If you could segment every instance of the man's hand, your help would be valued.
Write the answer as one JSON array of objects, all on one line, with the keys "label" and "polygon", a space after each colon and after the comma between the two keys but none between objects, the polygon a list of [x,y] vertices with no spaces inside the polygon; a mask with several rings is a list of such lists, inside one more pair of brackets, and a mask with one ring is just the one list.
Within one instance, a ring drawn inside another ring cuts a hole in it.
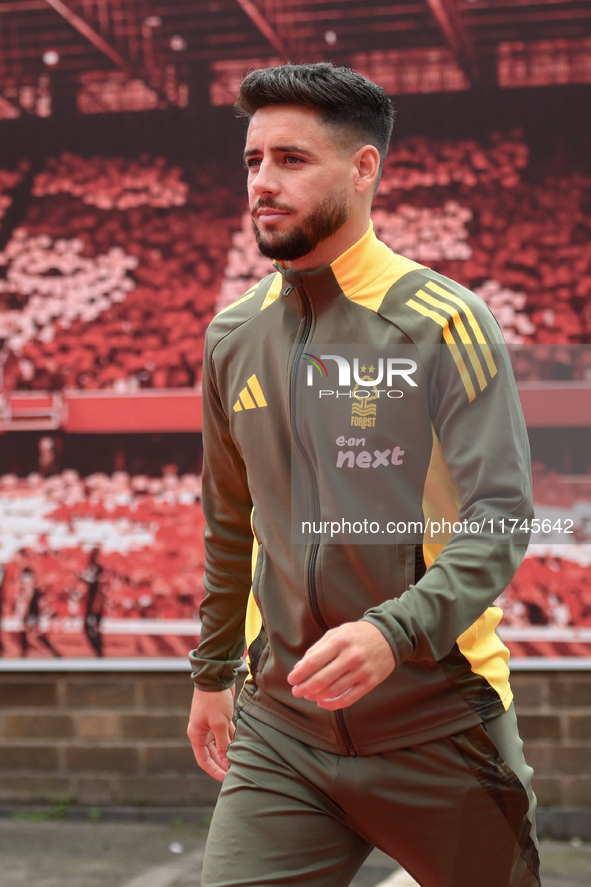
[{"label": "man's hand", "polygon": [[234,735],[235,729],[232,719],[234,704],[234,688],[215,692],[206,692],[195,687],[187,731],[198,765],[218,781],[223,781],[228,770],[229,764],[226,754],[228,746]]},{"label": "man's hand", "polygon": [[314,701],[321,708],[331,710],[346,708],[361,698],[386,678],[395,668],[395,659],[391,648],[381,631],[370,622],[360,621],[344,624],[329,631],[307,651],[288,676],[288,682],[293,686],[292,695]]}]

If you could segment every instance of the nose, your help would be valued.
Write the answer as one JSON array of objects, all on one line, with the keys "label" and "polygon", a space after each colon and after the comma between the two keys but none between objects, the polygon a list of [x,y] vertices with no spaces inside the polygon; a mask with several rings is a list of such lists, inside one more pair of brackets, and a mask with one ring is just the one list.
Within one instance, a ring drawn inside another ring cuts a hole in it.
[{"label": "nose", "polygon": [[270,159],[262,159],[255,171],[251,171],[249,184],[252,191],[257,197],[276,195],[279,193],[279,185],[274,167]]}]

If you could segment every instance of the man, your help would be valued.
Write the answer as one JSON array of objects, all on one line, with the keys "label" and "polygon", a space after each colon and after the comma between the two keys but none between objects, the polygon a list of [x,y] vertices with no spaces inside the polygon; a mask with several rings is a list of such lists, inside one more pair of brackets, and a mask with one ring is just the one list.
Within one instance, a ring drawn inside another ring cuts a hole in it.
[{"label": "man", "polygon": [[[501,335],[484,303],[457,284],[388,250],[373,234],[369,213],[391,134],[393,110],[381,88],[346,69],[320,64],[281,67],[252,72],[242,83],[236,108],[250,119],[245,152],[253,228],[261,252],[277,261],[277,270],[216,317],[208,331],[204,368],[204,454],[203,487],[207,554],[201,644],[192,654],[195,688],[188,733],[199,765],[223,784],[209,836],[202,883],[206,887],[307,884],[325,887],[348,884],[374,845],[396,858],[425,887],[531,887],[539,883],[532,820],[531,772],[523,759],[508,682],[507,653],[495,631],[501,614],[492,604],[512,577],[524,553],[531,502],[526,432]],[[234,736],[232,686],[246,641],[250,673],[238,701]],[[383,503],[356,541],[358,500],[370,507]],[[425,527],[417,539],[404,533],[417,515],[441,524],[435,533]],[[499,538],[502,518],[519,521],[522,533]],[[382,539],[380,514],[399,535]],[[328,538],[343,507],[342,536]],[[321,391],[315,388],[314,368],[323,376]],[[439,535],[446,516],[454,532]]]},{"label": "man", "polygon": [[98,658],[103,656],[103,643],[101,629],[101,625],[105,603],[104,580],[104,569],[99,561],[100,548],[94,547],[90,553],[89,560],[86,568],[80,577],[87,585],[85,621],[85,633]]},{"label": "man", "polygon": [[29,635],[34,632],[38,641],[56,658],[61,658],[61,654],[56,649],[41,626],[44,613],[46,614],[47,608],[44,604],[43,593],[36,583],[35,575],[27,563],[21,573],[19,595],[15,605],[15,610],[22,616],[23,626],[20,634],[21,656],[26,658],[29,648]]}]

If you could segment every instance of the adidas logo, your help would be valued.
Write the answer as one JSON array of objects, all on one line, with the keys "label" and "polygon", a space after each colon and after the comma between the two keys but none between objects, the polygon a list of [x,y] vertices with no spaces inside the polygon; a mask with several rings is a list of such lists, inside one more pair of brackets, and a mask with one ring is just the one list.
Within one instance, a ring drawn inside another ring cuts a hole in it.
[{"label": "adidas logo", "polygon": [[234,405],[233,410],[236,412],[246,409],[254,409],[257,407],[266,407],[267,403],[264,396],[259,381],[254,373],[248,380],[246,385],[239,394],[239,398]]}]

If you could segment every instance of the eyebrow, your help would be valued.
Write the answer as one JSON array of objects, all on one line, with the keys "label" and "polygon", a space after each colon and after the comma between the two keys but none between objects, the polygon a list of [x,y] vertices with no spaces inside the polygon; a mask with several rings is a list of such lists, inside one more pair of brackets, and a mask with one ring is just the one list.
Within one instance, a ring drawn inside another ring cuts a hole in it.
[{"label": "eyebrow", "polygon": [[[272,148],[272,151],[280,153],[296,153],[308,156],[313,156],[314,153],[296,145],[280,145]],[[255,148],[244,151],[244,159],[245,159],[256,154],[261,154],[260,149]]]}]

